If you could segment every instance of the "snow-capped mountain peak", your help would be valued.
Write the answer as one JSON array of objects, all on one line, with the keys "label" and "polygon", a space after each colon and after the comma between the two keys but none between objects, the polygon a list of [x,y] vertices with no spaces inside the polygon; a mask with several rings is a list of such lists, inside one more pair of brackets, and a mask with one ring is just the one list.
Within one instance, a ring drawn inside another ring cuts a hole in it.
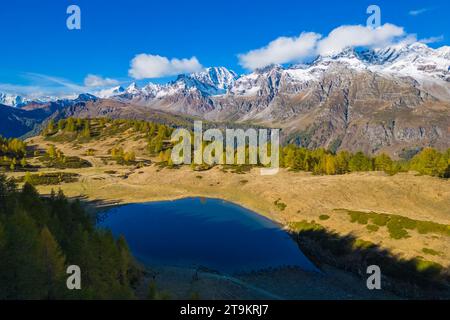
[{"label": "snow-capped mountain peak", "polygon": [[352,47],[346,47],[341,50],[342,51],[337,51],[331,52],[327,54],[324,54],[318,57],[317,59],[324,59],[328,58],[331,59],[348,58],[353,58],[357,57],[357,53],[355,49]]},{"label": "snow-capped mountain peak", "polygon": [[121,86],[117,86],[109,89],[105,89],[94,93],[94,95],[100,98],[108,98],[116,96],[124,93],[125,91],[125,89]]},{"label": "snow-capped mountain peak", "polygon": [[10,94],[4,93],[0,93],[0,104],[7,105],[5,106],[15,107],[19,108],[29,102],[29,99],[26,98],[19,95]]},{"label": "snow-capped mountain peak", "polygon": [[232,86],[235,81],[238,77],[235,72],[224,67],[210,67],[201,72],[194,73],[188,76],[192,79],[194,79],[202,83],[221,90],[227,90],[231,86]]},{"label": "snow-capped mountain peak", "polygon": [[371,71],[378,72],[395,76],[408,76],[413,78],[421,83],[425,81],[440,80],[450,82],[450,47],[444,47],[437,49],[433,49],[422,43],[415,43],[407,45],[394,47],[366,52],[361,55],[362,60],[369,64]]},{"label": "snow-capped mountain peak", "polygon": [[116,86],[108,89],[104,89],[93,93],[96,97],[103,98],[105,99],[112,98],[123,95],[124,94],[131,94],[129,95],[139,94],[141,91],[135,82],[133,82],[125,89],[124,87],[120,86]]},{"label": "snow-capped mountain peak", "polygon": [[141,91],[137,84],[135,83],[137,82],[134,82],[130,84],[125,91],[127,92],[125,93],[132,94],[137,94],[141,92]]},{"label": "snow-capped mountain peak", "polygon": [[361,58],[359,53],[355,49],[351,47],[347,47],[340,52],[336,52],[331,54],[319,56],[313,61],[312,66],[317,68],[326,69],[331,65],[339,64],[344,65],[353,69],[363,70],[367,68],[367,66]]},{"label": "snow-capped mountain peak", "polygon": [[380,65],[385,64],[392,63],[400,59],[404,59],[407,57],[427,56],[433,53],[433,49],[430,48],[425,44],[417,42],[410,44],[401,44],[397,45],[389,46],[385,48],[368,50],[358,53],[359,57],[364,61],[370,64],[376,64]]},{"label": "snow-capped mountain peak", "polygon": [[441,57],[445,59],[446,59],[450,60],[450,46],[443,46],[443,47],[436,49],[437,54]]},{"label": "snow-capped mountain peak", "polygon": [[[249,96],[267,95],[271,97],[277,94],[280,87],[283,92],[295,94],[320,81],[325,74],[338,75],[347,69],[353,72],[372,72],[384,77],[395,78],[412,78],[421,85],[431,87],[438,82],[440,87],[444,88],[443,94],[450,99],[450,47],[446,46],[436,49],[431,48],[425,44],[417,42],[415,43],[395,45],[384,48],[360,51],[353,48],[344,48],[341,52],[320,56],[310,63],[289,66],[271,65],[248,74],[239,76],[234,72],[224,67],[209,67],[200,72],[180,75],[176,80],[166,84],[158,84],[150,83],[141,88],[134,82],[127,87],[118,86],[92,93],[97,97],[102,98],[125,100],[145,104],[170,97],[174,101],[183,97],[189,97],[195,99],[200,99],[226,95]],[[0,104],[18,107],[25,105],[31,101],[51,101],[48,99],[29,99],[17,95],[5,94],[0,94]]]}]

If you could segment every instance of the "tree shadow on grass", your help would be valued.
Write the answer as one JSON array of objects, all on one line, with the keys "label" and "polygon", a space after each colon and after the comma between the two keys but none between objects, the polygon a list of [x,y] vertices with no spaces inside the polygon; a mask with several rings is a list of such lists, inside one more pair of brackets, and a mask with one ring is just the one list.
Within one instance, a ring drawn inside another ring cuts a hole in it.
[{"label": "tree shadow on grass", "polygon": [[328,230],[312,222],[309,227],[304,224],[299,228],[292,228],[290,233],[297,242],[301,249],[319,268],[325,264],[330,265],[357,275],[365,279],[369,276],[366,272],[369,265],[376,265],[380,267],[382,276],[382,288],[404,298],[413,299],[450,299],[450,270],[438,264],[418,258],[414,259],[404,259],[393,254],[389,251],[371,242],[360,240],[351,235],[343,236]]},{"label": "tree shadow on grass", "polygon": [[[106,216],[106,212],[111,209],[125,205],[121,200],[111,200],[97,199],[93,200],[84,195],[79,196],[67,197],[70,202],[76,201],[80,203],[85,210],[91,215],[95,223],[102,222]],[[49,196],[48,194],[43,196]]]}]

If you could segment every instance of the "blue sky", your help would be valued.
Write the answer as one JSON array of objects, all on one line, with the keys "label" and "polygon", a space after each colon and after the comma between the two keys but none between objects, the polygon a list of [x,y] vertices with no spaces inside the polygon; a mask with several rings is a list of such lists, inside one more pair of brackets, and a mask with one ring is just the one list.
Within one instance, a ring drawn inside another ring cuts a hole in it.
[{"label": "blue sky", "polygon": [[[335,28],[345,25],[365,25],[367,19],[366,8],[373,3],[381,7],[381,24],[389,23],[404,28],[406,35],[416,34],[418,39],[435,38],[439,41],[428,45],[435,47],[450,44],[450,24],[448,20],[450,5],[449,0],[417,1],[367,1],[363,0],[345,1],[249,1],[239,0],[217,1],[161,1],[139,0],[116,1],[96,0],[22,0],[3,2],[0,12],[1,47],[0,54],[0,91],[49,91],[53,88],[81,91],[85,89],[85,79],[89,74],[101,76],[100,80],[110,79],[103,84],[124,83],[134,81],[129,73],[131,61],[139,54],[166,57],[172,66],[172,59],[197,59],[177,62],[181,69],[222,65],[241,73],[249,71],[240,64],[239,55],[266,46],[272,41],[280,37],[297,37],[303,32],[314,32],[325,37]],[[74,3],[81,8],[82,30],[68,30],[66,26],[66,8]],[[160,82],[168,79],[165,73],[145,73],[136,78],[142,82]],[[148,76],[157,78],[151,79],[141,79]]]}]

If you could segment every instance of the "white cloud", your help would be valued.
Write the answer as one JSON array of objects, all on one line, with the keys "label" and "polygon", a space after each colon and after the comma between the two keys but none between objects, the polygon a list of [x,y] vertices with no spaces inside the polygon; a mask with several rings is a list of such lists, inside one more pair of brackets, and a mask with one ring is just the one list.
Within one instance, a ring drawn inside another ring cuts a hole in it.
[{"label": "white cloud", "polygon": [[373,28],[359,25],[354,25],[342,26],[335,29],[325,38],[318,43],[317,54],[324,55],[336,53],[347,47],[382,47],[391,44],[397,38],[405,35],[405,32],[403,28],[390,24],[386,24],[377,28]]},{"label": "white cloud", "polygon": [[334,29],[325,37],[319,34],[310,32],[305,32],[296,37],[280,37],[269,43],[267,46],[238,55],[239,61],[244,68],[252,70],[272,64],[280,64],[297,62],[301,62],[313,56],[320,55],[327,55],[339,52],[346,47],[366,47],[375,48],[407,41],[408,42],[415,41],[415,35],[410,35],[406,34],[403,28],[392,24],[386,24],[377,28],[373,28],[360,25],[352,25],[342,26]]},{"label": "white cloud", "polygon": [[29,80],[34,84],[43,87],[53,88],[63,90],[69,90],[73,92],[79,93],[84,92],[87,88],[74,83],[69,80],[63,78],[42,74],[37,73],[33,73],[27,72],[29,73],[23,73],[22,76]]},{"label": "white cloud", "polygon": [[114,79],[104,78],[100,76],[89,74],[84,80],[84,85],[80,85],[67,79],[43,74],[26,72],[19,75],[25,80],[23,84],[0,83],[0,92],[13,94],[17,94],[31,98],[37,98],[46,96],[50,96],[64,98],[73,98],[82,93],[90,93],[95,94],[97,89],[101,87],[117,85],[121,82]]},{"label": "white cloud", "polygon": [[437,36],[426,38],[420,40],[418,41],[425,44],[429,44],[441,42],[444,40],[444,36],[442,35],[438,36]]},{"label": "white cloud", "polygon": [[37,98],[45,96],[66,97],[73,97],[81,93],[88,92],[88,87],[81,86],[66,79],[43,74],[26,72],[28,73],[21,73],[19,76],[25,79],[24,84],[20,84],[0,83],[0,92],[23,95],[29,98]]},{"label": "white cloud", "polygon": [[409,15],[413,16],[417,16],[422,14],[424,13],[433,10],[430,8],[420,8],[422,9],[418,9],[409,11]]},{"label": "white cloud", "polygon": [[100,76],[92,74],[88,74],[84,80],[84,82],[85,86],[90,87],[98,87],[113,86],[118,84],[119,83],[117,80],[109,78],[104,78]]},{"label": "white cloud", "polygon": [[309,32],[300,34],[298,37],[280,37],[270,43],[266,46],[262,48],[250,51],[247,53],[238,55],[241,65],[247,69],[257,69],[272,64],[280,64],[299,61],[314,54],[314,51],[317,41],[321,36],[316,33]]},{"label": "white cloud", "polygon": [[26,85],[21,85],[5,83],[0,83],[0,93],[16,94],[21,95],[25,95],[29,96],[34,94],[38,96],[43,95],[42,88],[38,86]]},{"label": "white cloud", "polygon": [[129,71],[129,75],[135,79],[158,78],[186,73],[190,73],[199,71],[203,69],[202,65],[199,62],[195,56],[189,59],[180,59],[174,58],[169,60],[168,58],[157,55],[143,54],[138,54],[131,62]]}]

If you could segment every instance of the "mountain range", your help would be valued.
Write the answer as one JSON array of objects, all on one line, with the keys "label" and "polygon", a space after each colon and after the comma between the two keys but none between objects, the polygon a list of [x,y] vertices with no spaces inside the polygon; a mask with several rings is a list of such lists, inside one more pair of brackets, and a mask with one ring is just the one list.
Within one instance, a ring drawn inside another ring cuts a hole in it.
[{"label": "mountain range", "polygon": [[283,141],[311,148],[323,147],[333,150],[363,151],[369,154],[386,152],[397,158],[407,152],[429,146],[441,149],[450,148],[450,47],[431,48],[421,42],[373,50],[357,50],[348,48],[336,54],[318,57],[309,63],[286,66],[274,65],[239,76],[234,72],[223,67],[213,67],[197,73],[181,75],[176,79],[166,84],[149,84],[140,88],[135,82],[127,87],[120,86],[80,95],[77,99],[61,99],[54,101],[35,101],[15,95],[0,94],[1,113],[0,134],[10,136],[26,134],[48,119],[71,115],[88,117],[103,116],[151,119],[156,113],[159,119],[198,118],[213,122],[230,123],[281,128]]}]

